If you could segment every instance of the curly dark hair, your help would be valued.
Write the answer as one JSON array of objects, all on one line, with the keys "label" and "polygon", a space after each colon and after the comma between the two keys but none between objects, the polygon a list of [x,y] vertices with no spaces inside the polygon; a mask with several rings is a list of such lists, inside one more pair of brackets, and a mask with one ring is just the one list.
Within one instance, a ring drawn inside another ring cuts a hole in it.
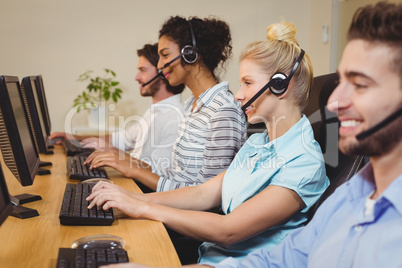
[{"label": "curly dark hair", "polygon": [[[137,53],[138,57],[144,56],[156,69],[159,60],[158,47],[158,43],[154,43],[156,44],[145,44],[143,48],[137,50]],[[178,94],[182,93],[186,85],[182,84],[175,86],[171,86],[166,79],[163,79],[164,84],[165,83],[167,91],[168,91],[174,94]]]},{"label": "curly dark hair", "polygon": [[[209,18],[201,19],[197,17],[190,17],[188,20],[179,16],[172,16],[164,23],[159,33],[159,38],[165,35],[172,39],[181,48],[187,45],[192,45],[192,39],[188,21],[190,21],[194,34],[196,42],[196,51],[201,58],[203,63],[209,69],[216,80],[219,80],[217,76],[216,69],[219,64],[224,69],[226,61],[232,57],[232,40],[229,26],[226,22],[213,18]],[[183,59],[181,61],[183,66],[186,64]]]},{"label": "curly dark hair", "polygon": [[392,48],[395,53],[393,59],[393,68],[402,78],[402,3],[396,4],[383,1],[373,5],[368,5],[358,9],[355,14],[348,32],[348,40],[360,39],[374,43],[382,43]]}]

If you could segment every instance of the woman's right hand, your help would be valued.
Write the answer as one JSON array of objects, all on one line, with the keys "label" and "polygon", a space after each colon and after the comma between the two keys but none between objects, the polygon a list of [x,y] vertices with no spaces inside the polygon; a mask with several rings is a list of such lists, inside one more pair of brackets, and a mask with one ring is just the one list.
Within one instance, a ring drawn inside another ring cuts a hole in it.
[{"label": "woman's right hand", "polygon": [[92,193],[88,196],[86,200],[91,202],[87,209],[90,209],[96,206],[98,210],[102,209],[106,211],[112,208],[116,208],[118,209],[127,215],[134,218],[141,218],[147,206],[147,203],[135,197],[139,194],[133,193],[117,185],[106,182],[101,181],[96,184],[92,190]]}]

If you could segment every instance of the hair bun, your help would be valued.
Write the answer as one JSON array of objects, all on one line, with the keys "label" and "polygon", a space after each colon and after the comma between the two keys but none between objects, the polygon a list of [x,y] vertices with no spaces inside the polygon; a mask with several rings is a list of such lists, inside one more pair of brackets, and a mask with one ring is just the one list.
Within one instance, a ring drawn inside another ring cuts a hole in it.
[{"label": "hair bun", "polygon": [[286,42],[293,43],[299,46],[298,43],[295,38],[297,30],[295,26],[292,23],[282,22],[281,23],[275,24],[268,26],[267,31],[267,39],[272,40],[284,41]]}]

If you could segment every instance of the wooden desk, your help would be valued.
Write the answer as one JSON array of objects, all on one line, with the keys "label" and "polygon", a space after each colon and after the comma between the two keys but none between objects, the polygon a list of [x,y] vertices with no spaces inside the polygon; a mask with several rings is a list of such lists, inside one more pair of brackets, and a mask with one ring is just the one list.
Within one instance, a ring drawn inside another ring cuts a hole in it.
[{"label": "wooden desk", "polygon": [[[154,221],[123,218],[115,220],[112,226],[64,226],[60,224],[59,215],[63,193],[67,182],[72,182],[66,176],[66,157],[61,146],[57,145],[54,151],[55,155],[40,155],[41,160],[53,162],[53,167],[44,167],[51,170],[51,175],[36,176],[33,186],[22,187],[3,163],[2,164],[10,194],[15,195],[25,193],[41,195],[42,199],[23,206],[35,209],[39,212],[39,216],[27,219],[20,219],[9,216],[0,228],[0,267],[4,268],[29,267],[56,267],[58,252],[59,247],[70,247],[75,240],[89,235],[108,234],[120,236],[125,240],[127,250],[130,261],[151,266],[179,266],[180,262],[173,245],[162,223]],[[112,169],[108,169],[109,177],[114,183],[134,192],[141,191],[131,179],[124,178]]]}]

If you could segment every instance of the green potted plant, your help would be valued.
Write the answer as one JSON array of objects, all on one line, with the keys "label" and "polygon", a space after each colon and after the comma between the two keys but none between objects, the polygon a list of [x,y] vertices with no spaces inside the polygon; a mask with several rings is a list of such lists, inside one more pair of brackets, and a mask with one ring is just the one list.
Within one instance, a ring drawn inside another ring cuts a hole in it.
[{"label": "green potted plant", "polygon": [[[102,102],[107,102],[110,98],[116,103],[121,97],[122,89],[118,88],[119,82],[114,80],[116,76],[115,72],[109,69],[105,68],[105,75],[102,77],[98,76],[94,77],[91,75],[93,71],[91,70],[87,71],[79,76],[78,81],[84,82],[89,81],[85,91],[80,94],[75,98],[73,107],[76,107],[78,113],[81,109],[87,109],[91,107],[93,109],[97,107]],[[87,106],[90,105],[90,107]]]}]

